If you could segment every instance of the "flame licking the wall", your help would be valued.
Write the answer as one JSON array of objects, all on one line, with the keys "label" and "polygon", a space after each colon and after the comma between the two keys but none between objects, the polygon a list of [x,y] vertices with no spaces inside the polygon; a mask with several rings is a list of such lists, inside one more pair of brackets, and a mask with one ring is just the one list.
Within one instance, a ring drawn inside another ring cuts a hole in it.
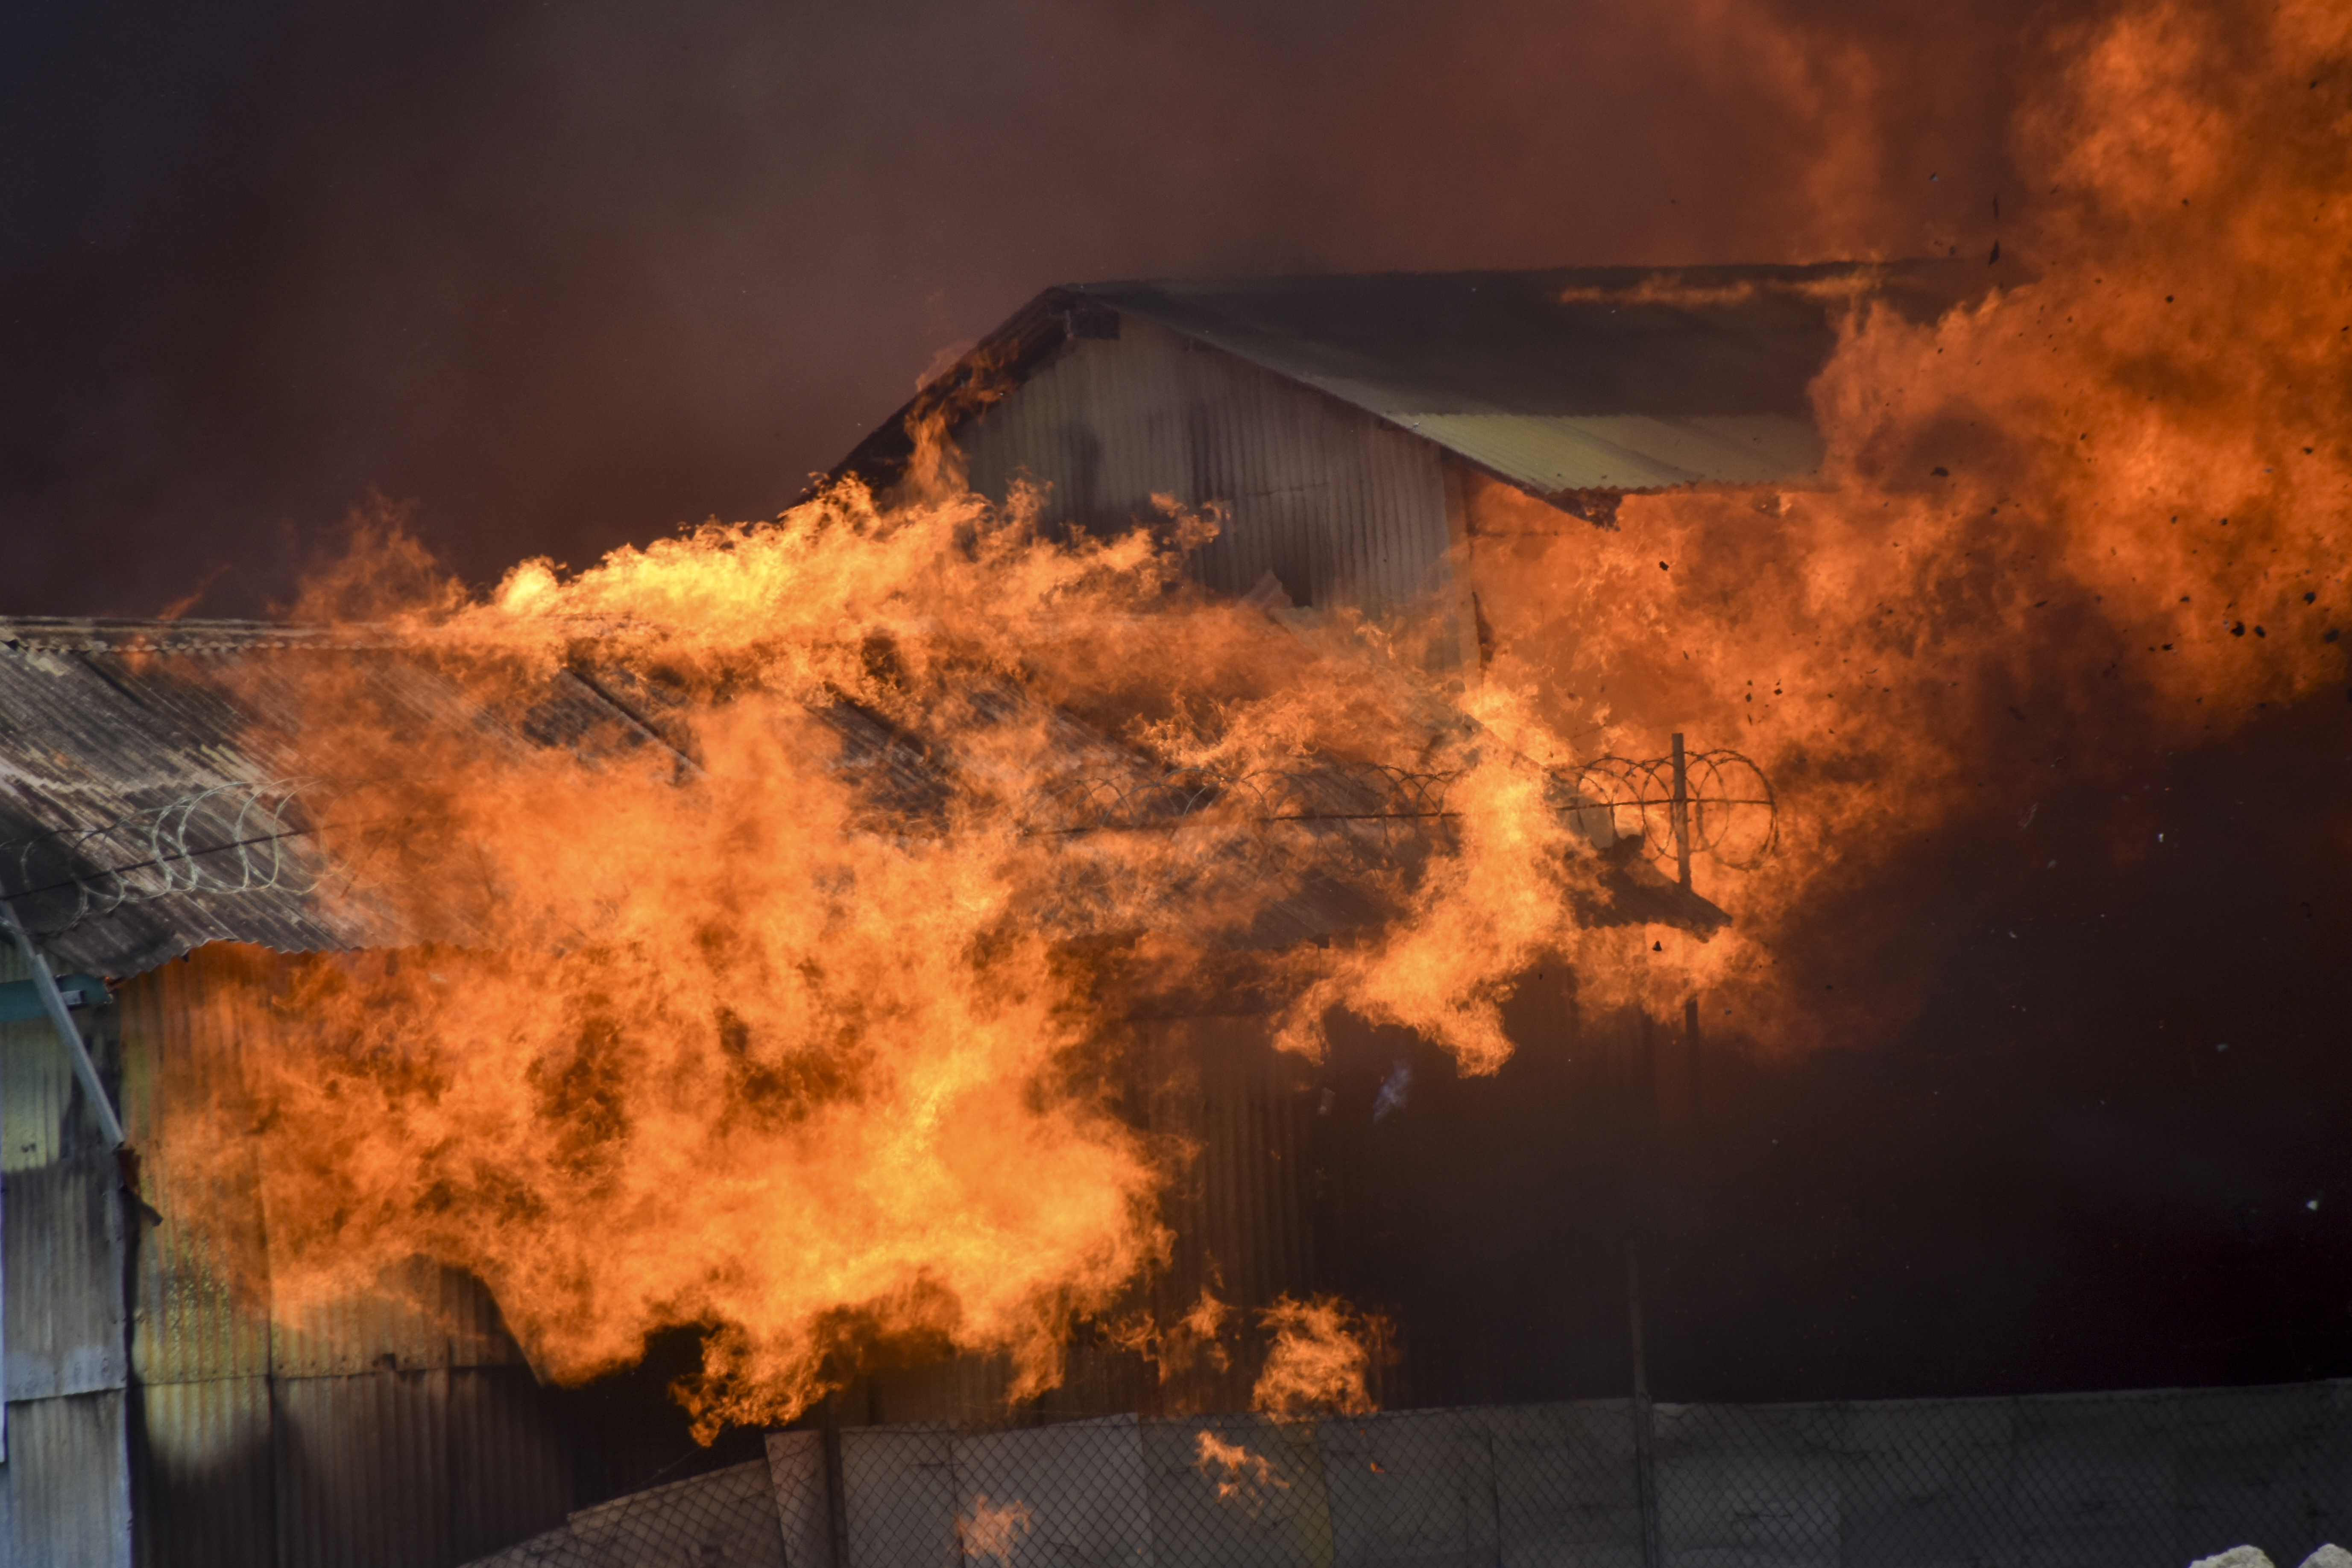
[{"label": "flame licking the wall", "polygon": [[[1213,518],[1103,540],[1046,541],[1021,497],[999,511],[950,487],[886,508],[853,484],[761,527],[712,527],[569,574],[533,561],[478,599],[436,579],[396,539],[363,551],[305,608],[361,622],[520,734],[544,733],[551,689],[593,680],[640,716],[536,746],[405,727],[322,666],[312,677],[305,770],[347,782],[340,835],[376,909],[411,936],[398,955],[310,962],[289,988],[259,1124],[208,1129],[257,1149],[289,1291],[328,1297],[419,1252],[481,1276],[540,1367],[571,1380],[630,1362],[663,1326],[704,1326],[706,1365],[680,1389],[704,1434],[803,1409],[872,1333],[1011,1355],[1022,1394],[1051,1385],[1072,1321],[1108,1311],[1166,1249],[1153,1202],[1173,1160],[1117,1113],[1119,994],[1210,972],[1318,873],[1318,854],[1244,812],[1073,831],[1056,791],[1136,759],[1229,779],[1331,758],[1451,773],[1452,831],[1415,856],[1355,869],[1374,916],[1327,946],[1294,942],[1265,961],[1293,1048],[1313,1051],[1330,1008],[1418,1030],[1482,1072],[1508,1055],[1498,1009],[1518,973],[1558,953],[1600,1000],[1672,1001],[1696,985],[1764,994],[1794,916],[1894,832],[1973,808],[2015,725],[2055,726],[2116,710],[2189,737],[2342,681],[2352,305],[2344,270],[2352,20],[2310,4],[2261,13],[2169,5],[2132,9],[2060,44],[2067,64],[2021,127],[2025,163],[2051,172],[2025,243],[2041,273],[1921,325],[1863,306],[1816,391],[1832,455],[1822,489],[1629,498],[1613,535],[1542,528],[1471,562],[1499,642],[1486,681],[1465,688],[1426,675],[1410,634],[1339,622],[1307,633],[1180,586],[1181,556]],[[1579,925],[1593,856],[1564,822],[1546,770],[1601,748],[1654,756],[1670,727],[1739,745],[1782,789],[1789,850],[1738,894],[1745,933],[1709,945]],[[1278,1307],[1263,1402],[1360,1406],[1366,1359],[1333,1302]],[[1477,497],[1488,522],[1535,503],[1493,489]]]},{"label": "flame licking the wall", "polygon": [[[1181,552],[1200,531],[1064,545],[1042,540],[1021,503],[1000,512],[960,492],[885,511],[852,485],[763,528],[711,528],[569,577],[530,562],[478,601],[437,580],[397,535],[377,538],[309,608],[343,615],[503,725],[417,727],[331,660],[311,665],[302,766],[340,782],[329,833],[402,950],[308,963],[281,999],[288,1040],[265,1070],[259,1157],[289,1297],[326,1301],[420,1252],[484,1279],[537,1366],[569,1381],[629,1362],[664,1325],[708,1328],[704,1371],[681,1390],[701,1430],[793,1416],[874,1333],[1013,1357],[1017,1397],[1053,1385],[1073,1319],[1108,1312],[1165,1248],[1152,1200],[1171,1159],[1116,1113],[1121,990],[1196,975],[1324,868],[1314,829],[1203,806],[1173,828],[1070,828],[1066,796],[1136,759],[1240,779],[1306,758],[1402,757],[1452,773],[1470,808],[1457,843],[1351,863],[1356,896],[1430,946],[1409,977],[1369,965],[1381,998],[1475,1061],[1500,1059],[1499,996],[1541,945],[1569,936],[1568,900],[1591,867],[1546,792],[1548,746],[1507,692],[1452,698],[1368,627],[1301,636],[1257,612],[1177,590]],[[1324,1005],[1347,1005],[1357,982],[1311,944],[1282,944],[1265,961],[1303,998],[1290,1036],[1311,1049]],[[594,683],[645,717],[564,729],[564,682]]]}]

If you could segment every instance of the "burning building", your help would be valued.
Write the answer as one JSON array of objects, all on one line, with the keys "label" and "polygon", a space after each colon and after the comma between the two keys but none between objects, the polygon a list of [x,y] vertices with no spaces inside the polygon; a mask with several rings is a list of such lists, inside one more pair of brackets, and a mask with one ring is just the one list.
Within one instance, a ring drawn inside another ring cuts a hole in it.
[{"label": "burning building", "polygon": [[[475,601],[382,538],[293,625],[16,622],[5,632],[5,902],[22,935],[6,1034],[8,1530],[48,1562],[459,1562],[699,1461],[661,1385],[672,1377],[698,1430],[1177,1414],[1263,1404],[1286,1335],[1340,1295],[1368,1310],[1351,1374],[1390,1406],[1513,1402],[1617,1391],[1626,1378],[1624,1254],[1660,1201],[1659,1155],[1751,1082],[1706,1048],[1698,998],[1744,918],[1737,873],[1774,849],[1773,785],[1732,736],[1689,728],[1670,682],[1584,708],[1629,756],[1531,722],[1500,679],[1529,624],[1524,570],[1609,532],[1625,496],[1674,490],[1766,526],[1822,466],[1813,390],[1859,303],[1931,317],[1985,272],[1843,267],[1104,285],[1048,291],[936,379],[776,528],[704,530],[572,578],[533,562]],[[633,1375],[631,1363],[685,1336],[682,1361]]]}]

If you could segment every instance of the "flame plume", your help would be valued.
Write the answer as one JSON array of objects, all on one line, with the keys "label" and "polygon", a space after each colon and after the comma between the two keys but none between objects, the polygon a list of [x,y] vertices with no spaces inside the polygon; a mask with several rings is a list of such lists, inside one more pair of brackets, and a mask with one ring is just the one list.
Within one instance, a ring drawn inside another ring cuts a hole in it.
[{"label": "flame plume", "polygon": [[[390,538],[320,587],[306,613],[362,619],[520,736],[563,679],[614,693],[640,721],[540,747],[404,730],[324,666],[311,674],[303,775],[347,781],[378,897],[415,943],[398,955],[310,962],[289,987],[260,1125],[200,1129],[258,1143],[274,1239],[322,1297],[417,1252],[479,1274],[540,1367],[569,1380],[631,1361],[655,1329],[706,1325],[706,1365],[681,1391],[700,1427],[791,1417],[838,1375],[836,1352],[867,1331],[1013,1354],[1024,1393],[1051,1385],[1070,1322],[1108,1310],[1167,1247],[1153,1208],[1164,1159],[1117,1113],[1118,988],[1202,968],[1307,883],[1295,865],[1241,874],[1217,849],[1263,829],[1213,806],[1185,831],[1032,831],[1055,789],[1126,769],[1140,787],[1180,768],[1234,779],[1335,760],[1445,777],[1451,835],[1363,875],[1364,919],[1327,948],[1293,943],[1276,958],[1286,1044],[1312,1052],[1330,1008],[1417,1030],[1481,1072],[1509,1053],[1498,1010],[1518,973],[1559,953],[1594,1000],[1676,1004],[1696,986],[1779,999],[1756,1030],[1790,1050],[1823,1037],[1821,999],[1782,993],[1782,957],[1828,890],[1862,884],[1905,835],[2015,803],[2034,737],[2111,728],[2190,740],[2343,683],[2352,423],[2352,14],[2305,2],[2259,10],[2173,3],[2132,7],[2057,42],[2053,78],[2019,129],[2022,162],[2050,173],[2020,244],[2040,273],[1925,323],[1861,302],[1814,392],[1832,455],[1821,489],[1631,497],[1598,532],[1494,486],[1475,495],[1471,571],[1497,639],[1483,684],[1433,678],[1412,632],[1339,621],[1308,633],[1181,589],[1180,558],[1215,521],[1178,516],[1114,540],[1045,541],[1019,495],[1000,511],[955,490],[952,454],[934,452],[935,494],[892,510],[848,486],[761,527],[710,527],[572,574],[533,560],[477,600]],[[1560,810],[1547,771],[1599,755],[1658,757],[1673,729],[1754,758],[1779,795],[1781,851],[1739,893],[1742,929],[1711,944],[1580,924],[1594,857]],[[1284,1304],[1263,1398],[1358,1406],[1367,1362],[1333,1302]]]}]

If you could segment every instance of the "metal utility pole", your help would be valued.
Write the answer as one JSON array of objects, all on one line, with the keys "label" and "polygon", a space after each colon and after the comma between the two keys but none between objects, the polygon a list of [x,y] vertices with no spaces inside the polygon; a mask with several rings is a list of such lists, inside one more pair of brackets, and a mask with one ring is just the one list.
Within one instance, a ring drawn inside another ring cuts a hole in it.
[{"label": "metal utility pole", "polygon": [[1626,1249],[1627,1288],[1633,1375],[1632,1422],[1641,1538],[1641,1562],[1644,1568],[1661,1568],[1664,1560],[1661,1548],[1654,1447],[1652,1406],[1647,1381],[1643,1310],[1636,1246],[1629,1240]]}]

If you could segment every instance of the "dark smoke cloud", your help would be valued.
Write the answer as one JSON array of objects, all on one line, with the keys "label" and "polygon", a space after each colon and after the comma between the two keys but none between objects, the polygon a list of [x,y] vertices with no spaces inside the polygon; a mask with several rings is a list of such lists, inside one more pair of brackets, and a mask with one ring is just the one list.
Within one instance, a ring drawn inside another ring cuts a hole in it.
[{"label": "dark smoke cloud", "polygon": [[1078,5],[1071,0],[856,6],[385,4],[27,4],[0,24],[0,507],[7,554],[0,612],[150,613],[204,587],[197,613],[249,613],[286,596],[298,568],[372,495],[414,504],[416,528],[471,578],[540,551],[576,564],[684,521],[772,514],[895,407],[940,350],[981,333],[1045,284],[1118,275],[1809,258],[1985,244],[1995,191],[2018,183],[2004,150],[2024,5],[1921,8],[1706,0],[1664,8],[1615,0]]}]

